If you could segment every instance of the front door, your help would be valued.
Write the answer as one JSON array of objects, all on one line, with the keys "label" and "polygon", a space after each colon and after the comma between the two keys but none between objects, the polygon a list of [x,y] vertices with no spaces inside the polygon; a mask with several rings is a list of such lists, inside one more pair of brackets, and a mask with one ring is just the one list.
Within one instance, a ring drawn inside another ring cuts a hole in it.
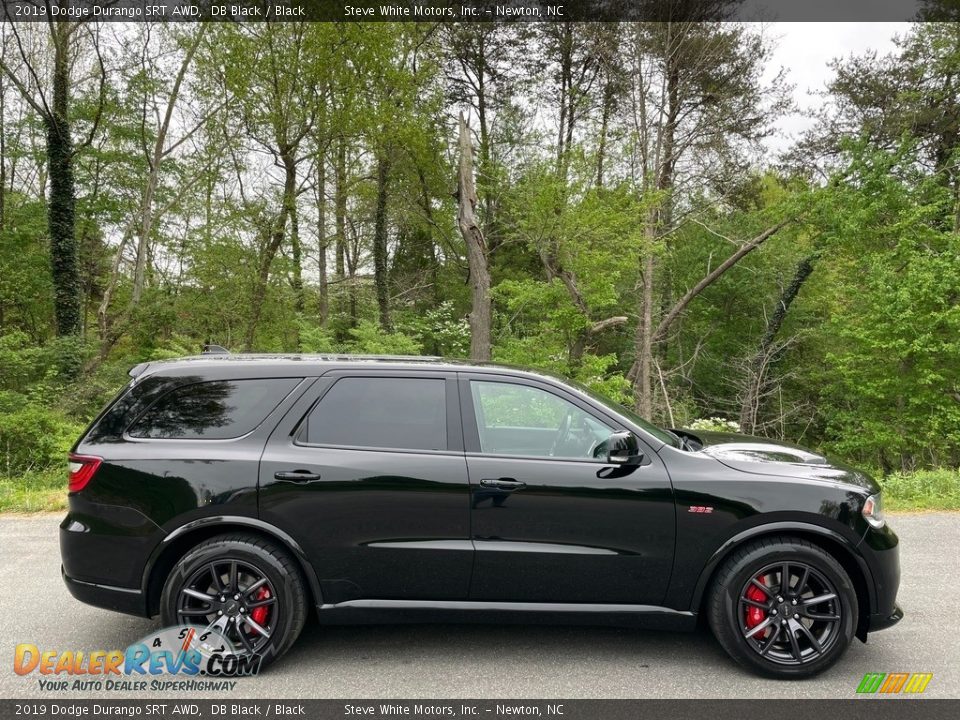
[{"label": "front door", "polygon": [[476,555],[470,598],[479,600],[579,603],[661,604],[667,587],[674,552],[675,520],[671,485],[665,468],[656,453],[640,442],[646,458],[641,466],[630,468],[605,464],[602,443],[613,431],[628,429],[574,394],[538,381],[481,373],[461,376],[460,391],[471,496],[472,530]]},{"label": "front door", "polygon": [[467,599],[473,552],[469,534],[469,493],[460,426],[456,381],[453,373],[341,371],[322,377],[270,437],[260,465],[260,517],[290,533],[305,550],[319,578],[325,604],[357,599]]}]

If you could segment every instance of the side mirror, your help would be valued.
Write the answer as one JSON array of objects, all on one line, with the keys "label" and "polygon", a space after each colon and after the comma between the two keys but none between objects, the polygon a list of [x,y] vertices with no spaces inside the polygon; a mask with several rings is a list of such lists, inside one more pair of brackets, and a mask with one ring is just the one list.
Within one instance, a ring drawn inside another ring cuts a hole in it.
[{"label": "side mirror", "polygon": [[640,465],[644,457],[636,437],[629,430],[612,434],[605,442],[607,451],[607,463],[625,466],[636,466]]}]

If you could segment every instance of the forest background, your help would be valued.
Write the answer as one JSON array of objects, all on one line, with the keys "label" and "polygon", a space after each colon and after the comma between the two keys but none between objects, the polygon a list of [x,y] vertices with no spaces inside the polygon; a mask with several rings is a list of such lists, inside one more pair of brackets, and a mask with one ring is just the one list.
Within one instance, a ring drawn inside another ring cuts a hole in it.
[{"label": "forest background", "polygon": [[799,442],[865,468],[883,481],[890,505],[903,509],[960,507],[960,23],[911,24],[889,54],[870,52],[837,60],[807,131],[777,154],[766,143],[793,105],[788,76],[771,65],[775,40],[762,26],[705,20],[672,23],[440,24],[418,23],[139,24],[62,22],[0,25],[0,511],[59,510],[65,503],[65,454],[84,426],[124,384],[129,366],[148,360],[196,354],[205,342],[255,352],[431,354],[538,367],[582,382],[664,426],[719,428]]}]

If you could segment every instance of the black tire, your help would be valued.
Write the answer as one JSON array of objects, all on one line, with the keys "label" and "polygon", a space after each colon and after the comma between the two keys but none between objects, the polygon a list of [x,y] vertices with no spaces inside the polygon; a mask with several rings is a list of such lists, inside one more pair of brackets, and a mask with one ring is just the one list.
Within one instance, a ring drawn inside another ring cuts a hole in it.
[{"label": "black tire", "polygon": [[[218,608],[224,608],[230,618],[228,639],[235,640],[234,644],[239,654],[259,654],[261,668],[283,655],[297,639],[305,622],[308,604],[303,579],[295,560],[282,550],[268,541],[253,535],[238,533],[221,535],[205,540],[187,552],[172,569],[164,585],[160,603],[161,617],[165,626],[179,626],[189,623],[203,628],[218,618]],[[269,632],[268,639],[247,623],[254,618],[253,611],[242,606],[258,604],[255,590],[248,595],[243,590],[252,586],[254,578],[267,592],[269,623],[261,627]],[[193,599],[182,594],[185,588],[197,585],[208,585],[203,591],[214,597],[214,602]],[[188,617],[182,614],[191,610],[185,605],[190,602],[197,603],[194,608],[212,609],[208,616]],[[236,594],[244,598],[240,602],[242,610],[231,603],[229,583],[232,569]],[[223,595],[230,608],[219,602],[216,591],[211,590],[214,582],[220,583],[226,591]],[[219,576],[214,580],[213,571]]]},{"label": "black tire", "polygon": [[[843,655],[855,634],[858,612],[856,591],[847,573],[837,560],[820,547],[800,538],[776,536],[757,540],[735,551],[724,563],[715,577],[708,600],[707,613],[712,631],[724,650],[741,665],[763,676],[787,679],[798,679],[813,676],[829,668]],[[786,593],[780,583],[780,577],[788,577]]]}]

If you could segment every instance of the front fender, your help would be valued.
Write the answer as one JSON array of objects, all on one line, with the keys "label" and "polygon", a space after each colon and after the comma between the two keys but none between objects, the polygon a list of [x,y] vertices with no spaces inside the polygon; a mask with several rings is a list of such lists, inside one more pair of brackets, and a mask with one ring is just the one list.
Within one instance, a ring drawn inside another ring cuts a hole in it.
[{"label": "front fender", "polygon": [[[855,542],[845,535],[835,530],[810,522],[791,520],[762,523],[742,530],[727,539],[711,556],[699,574],[689,605],[690,609],[696,612],[701,606],[703,598],[716,571],[731,553],[744,544],[761,537],[784,534],[805,537],[824,546],[827,550],[831,551],[848,570],[851,562],[859,570],[868,596],[871,608],[876,607],[876,597],[875,584],[869,566],[857,548],[859,540]],[[863,613],[870,609],[862,608]]]}]

